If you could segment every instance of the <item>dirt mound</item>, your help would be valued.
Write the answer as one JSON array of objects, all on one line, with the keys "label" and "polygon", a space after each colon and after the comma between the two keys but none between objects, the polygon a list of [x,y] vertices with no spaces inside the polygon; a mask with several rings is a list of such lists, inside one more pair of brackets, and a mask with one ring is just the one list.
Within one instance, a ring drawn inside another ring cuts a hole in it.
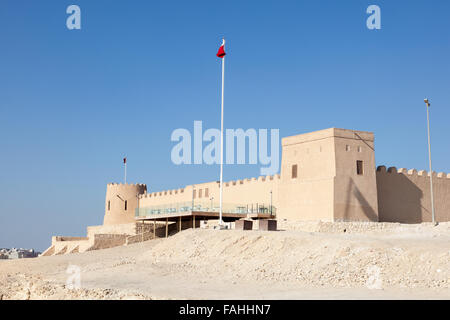
[{"label": "dirt mound", "polygon": [[[0,299],[248,299],[373,299],[427,299],[431,298],[446,299],[450,298],[450,222],[434,227],[429,224],[413,225],[361,223],[293,223],[286,223],[282,231],[272,232],[204,229],[186,230],[166,239],[160,238],[146,242],[89,252],[37,258],[0,261]],[[79,270],[80,287],[75,290],[65,286],[72,273],[68,271],[72,266]]]},{"label": "dirt mound", "polygon": [[138,257],[136,261],[162,265],[168,273],[201,274],[206,278],[221,276],[233,282],[241,281],[297,282],[305,285],[343,287],[379,285],[383,287],[407,287],[450,288],[450,244],[442,245],[442,241],[423,240],[405,237],[394,242],[389,238],[385,239],[381,238],[376,239],[355,235],[342,235],[284,231],[277,232],[197,230],[188,230],[155,245],[151,250]]},{"label": "dirt mound", "polygon": [[59,300],[63,299],[78,300],[138,300],[151,300],[151,298],[138,292],[134,292],[127,290],[119,290],[99,288],[90,289],[86,288],[70,289],[63,284],[47,281],[38,276],[34,276],[19,274],[21,275],[10,276],[1,281],[0,296],[0,300],[39,300],[44,299]]}]

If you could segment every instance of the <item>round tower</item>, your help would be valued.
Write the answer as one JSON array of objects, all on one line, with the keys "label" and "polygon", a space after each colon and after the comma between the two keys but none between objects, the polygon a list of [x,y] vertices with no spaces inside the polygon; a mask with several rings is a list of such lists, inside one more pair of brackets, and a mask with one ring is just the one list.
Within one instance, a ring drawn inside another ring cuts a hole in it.
[{"label": "round tower", "polygon": [[135,210],[138,206],[138,195],[145,193],[148,187],[144,184],[118,184],[112,183],[107,185],[105,205],[104,225],[110,225],[130,223],[135,222]]}]

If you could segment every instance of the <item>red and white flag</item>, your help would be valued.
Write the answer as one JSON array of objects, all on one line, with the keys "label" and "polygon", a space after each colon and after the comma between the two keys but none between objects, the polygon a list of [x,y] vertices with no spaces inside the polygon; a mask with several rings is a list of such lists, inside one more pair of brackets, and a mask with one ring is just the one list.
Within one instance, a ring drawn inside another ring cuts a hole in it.
[{"label": "red and white flag", "polygon": [[126,158],[127,157],[123,158],[123,163],[126,164]]},{"label": "red and white flag", "polygon": [[226,56],[225,49],[225,41],[223,38],[223,42],[219,49],[217,55],[216,53],[217,57],[222,58],[224,58],[225,54]]}]

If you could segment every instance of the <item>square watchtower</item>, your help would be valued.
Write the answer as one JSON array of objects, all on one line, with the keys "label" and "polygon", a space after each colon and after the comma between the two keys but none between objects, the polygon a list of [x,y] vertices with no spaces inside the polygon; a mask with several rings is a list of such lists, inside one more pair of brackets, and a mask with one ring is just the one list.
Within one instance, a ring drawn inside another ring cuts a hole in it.
[{"label": "square watchtower", "polygon": [[331,128],[314,132],[288,137],[282,139],[282,155],[281,178],[279,189],[279,206],[278,217],[296,220],[350,221],[378,221],[377,195],[374,144],[374,135],[370,132],[357,131],[344,129]]}]

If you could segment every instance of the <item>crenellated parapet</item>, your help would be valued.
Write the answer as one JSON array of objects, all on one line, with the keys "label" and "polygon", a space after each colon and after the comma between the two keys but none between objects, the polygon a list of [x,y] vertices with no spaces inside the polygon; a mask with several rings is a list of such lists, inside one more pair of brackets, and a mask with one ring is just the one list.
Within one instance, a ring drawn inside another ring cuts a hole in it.
[{"label": "crenellated parapet", "polygon": [[[382,165],[377,167],[377,174],[401,174],[410,176],[415,177],[428,177],[430,176],[430,172],[423,170],[410,169],[402,168],[397,169],[396,167],[390,167],[386,170],[386,166]],[[446,173],[442,172],[437,173],[434,171],[432,172],[433,176],[433,177],[446,179],[450,179],[450,173]]]},{"label": "crenellated parapet", "polygon": [[227,182],[223,182],[225,187],[234,186],[239,186],[245,184],[259,183],[270,182],[275,182],[279,180],[280,180],[280,176],[281,175],[277,174],[275,175],[254,177],[241,180],[232,180]]},{"label": "crenellated parapet", "polygon": [[128,186],[142,188],[146,188],[147,186],[146,184],[142,184],[138,183],[134,184],[122,183],[108,183],[107,186],[110,187],[115,187],[113,186],[120,187],[126,187]]},{"label": "crenellated parapet", "polygon": [[[223,183],[224,188],[231,187],[237,187],[245,185],[252,185],[262,183],[274,183],[278,182],[281,178],[279,174],[263,176],[234,180],[227,181]],[[164,190],[160,191],[147,193],[146,192],[138,196],[141,199],[154,198],[158,198],[174,196],[183,194],[187,188],[192,189],[192,184],[183,188],[175,189]],[[200,186],[197,186],[197,189],[207,188],[211,190],[219,187],[219,183],[217,181],[215,182],[205,183]]]},{"label": "crenellated parapet", "polygon": [[387,222],[415,223],[428,222],[432,220],[430,175],[432,174],[434,207],[437,221],[450,221],[450,174],[442,172],[437,173],[424,170],[411,169],[391,167],[379,166],[376,171],[377,185],[377,193],[379,208],[379,213],[380,221]]},{"label": "crenellated parapet", "polygon": [[165,196],[169,196],[174,195],[183,194],[185,190],[185,188],[180,188],[178,189],[173,189],[156,192],[146,193],[140,195],[140,198],[152,198]]}]

